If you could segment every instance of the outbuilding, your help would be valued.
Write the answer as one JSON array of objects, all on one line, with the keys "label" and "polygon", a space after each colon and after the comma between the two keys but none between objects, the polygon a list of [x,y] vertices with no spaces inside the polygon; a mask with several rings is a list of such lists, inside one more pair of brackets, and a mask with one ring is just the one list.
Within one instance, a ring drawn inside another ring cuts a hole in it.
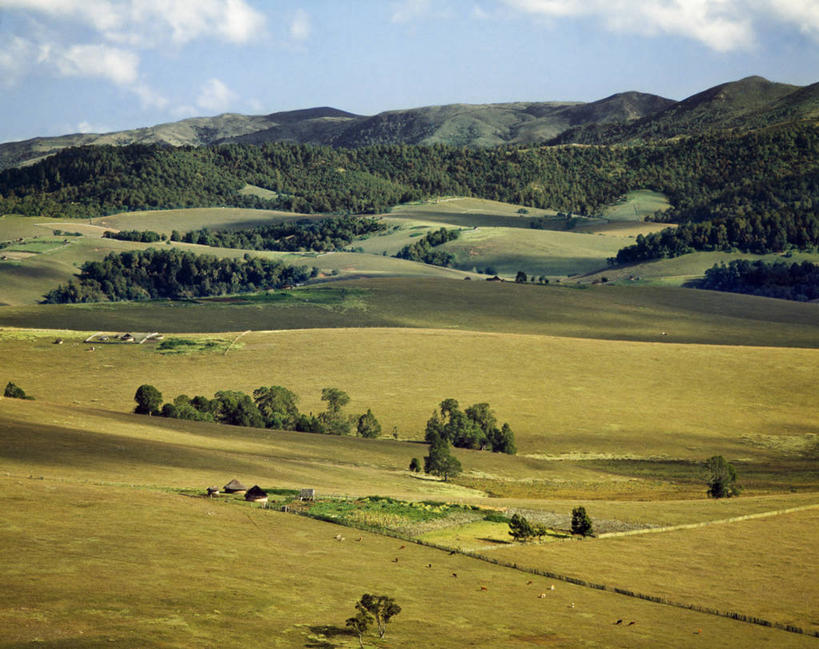
[{"label": "outbuilding", "polygon": [[233,479],[222,488],[225,493],[234,493],[241,494],[247,492],[247,487],[240,482],[236,479]]},{"label": "outbuilding", "polygon": [[245,494],[245,500],[249,502],[262,503],[266,503],[268,500],[268,494],[257,485],[253,485]]}]

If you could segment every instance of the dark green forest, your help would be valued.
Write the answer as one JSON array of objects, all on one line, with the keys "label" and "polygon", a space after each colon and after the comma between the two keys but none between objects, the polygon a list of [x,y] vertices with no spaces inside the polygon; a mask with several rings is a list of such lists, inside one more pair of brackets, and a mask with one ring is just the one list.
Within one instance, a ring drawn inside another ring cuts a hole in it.
[{"label": "dark green forest", "polygon": [[433,249],[447,242],[457,239],[460,235],[460,231],[456,229],[447,229],[443,227],[435,231],[429,233],[417,241],[402,248],[394,257],[430,264],[447,267],[454,266],[455,258],[453,254],[445,251]]},{"label": "dark green forest", "polygon": [[182,234],[172,232],[171,240],[210,246],[258,250],[285,251],[330,251],[339,250],[353,241],[371,234],[386,230],[386,226],[376,218],[344,216],[313,220],[301,220],[260,226],[239,230],[224,230],[212,231],[206,228]]},{"label": "dark green forest", "polygon": [[159,250],[150,248],[146,250],[109,254],[102,261],[86,262],[82,267],[78,278],[49,292],[44,298],[44,303],[65,303],[130,300],[144,300],[162,298],[176,299],[238,293],[280,288],[305,281],[312,273],[307,267],[295,267],[248,255],[241,259],[221,259],[207,255],[198,255],[177,249]]},{"label": "dark green forest", "polygon": [[704,279],[698,283],[698,288],[747,294],[800,301],[819,300],[819,266],[806,261],[800,264],[783,262],[767,263],[762,261],[734,260],[727,265],[721,264],[716,265],[706,271]]},{"label": "dark green forest", "polygon": [[[141,145],[68,149],[28,167],[0,172],[0,212],[31,215],[89,217],[122,211],[182,207],[226,206],[277,209],[306,213],[343,214],[382,213],[396,204],[444,195],[472,196],[591,216],[630,190],[647,188],[667,194],[673,208],[655,218],[670,222],[695,224],[720,219],[730,233],[733,222],[741,232],[749,232],[742,220],[758,222],[750,230],[753,241],[729,240],[724,244],[742,249],[772,249],[784,245],[815,245],[816,206],[819,202],[819,128],[807,125],[793,125],[739,134],[726,132],[630,146],[508,146],[491,149],[471,149],[448,146],[381,145],[352,149],[278,143],[257,146],[233,144],[198,148]],[[691,247],[684,240],[638,250],[638,257],[667,255]],[[275,197],[268,199],[238,192],[248,183],[274,191]],[[783,238],[773,218],[795,223],[797,234]],[[619,262],[635,261],[633,253]]]}]

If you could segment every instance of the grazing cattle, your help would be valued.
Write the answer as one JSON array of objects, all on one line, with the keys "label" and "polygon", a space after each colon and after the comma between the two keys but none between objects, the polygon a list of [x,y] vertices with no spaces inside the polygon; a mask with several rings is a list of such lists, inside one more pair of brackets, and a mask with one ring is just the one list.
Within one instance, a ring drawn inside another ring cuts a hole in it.
[{"label": "grazing cattle", "polygon": [[575,603],[573,602],[569,605],[569,609],[570,608],[574,609],[575,607]]},{"label": "grazing cattle", "polygon": [[427,568],[431,568],[432,566],[431,562],[430,564],[429,562],[426,566]]},{"label": "grazing cattle", "polygon": [[356,539],[357,542],[361,542],[362,541],[362,537],[360,537]]},{"label": "grazing cattle", "polygon": [[550,585],[549,589],[550,591],[554,591],[555,590],[555,586],[553,584],[551,585]]},{"label": "grazing cattle", "polygon": [[456,575],[458,574],[453,572],[452,574],[452,578],[453,577],[457,578],[458,575]]},{"label": "grazing cattle", "polygon": [[392,560],[394,563],[398,563],[399,559],[397,557]]},{"label": "grazing cattle", "polygon": [[481,585],[480,588],[481,591],[488,591],[488,588],[485,586]]},{"label": "grazing cattle", "polygon": [[635,621],[631,621],[627,626],[631,626],[636,624],[636,622]]},{"label": "grazing cattle", "polygon": [[547,597],[545,596],[547,596],[545,592],[543,592],[538,595],[539,596],[537,597],[542,599]]},{"label": "grazing cattle", "polygon": [[619,619],[613,624],[617,625],[621,625],[623,621],[622,619]]},{"label": "grazing cattle", "polygon": [[401,545],[399,549],[401,549],[399,550],[405,549],[406,546],[405,545]]},{"label": "grazing cattle", "polygon": [[534,583],[533,582],[532,580],[529,580],[526,585],[530,585]]}]

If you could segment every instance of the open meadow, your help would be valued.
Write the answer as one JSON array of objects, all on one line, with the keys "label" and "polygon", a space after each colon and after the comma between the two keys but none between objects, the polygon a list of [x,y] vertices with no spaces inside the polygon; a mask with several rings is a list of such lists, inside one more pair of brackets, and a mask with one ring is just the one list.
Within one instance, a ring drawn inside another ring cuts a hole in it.
[{"label": "open meadow", "polygon": [[[612,271],[605,262],[636,235],[664,227],[640,219],[669,205],[662,195],[638,190],[592,220],[480,199],[450,198],[396,207],[382,216],[389,229],[333,253],[250,253],[319,269],[318,282],[292,289],[190,300],[60,305],[37,305],[43,293],[70,279],[84,262],[153,244],[236,259],[249,251],[172,243],[143,244],[100,238],[104,228],[182,231],[203,227],[230,229],[305,217],[291,213],[221,208],[128,213],[75,222],[2,216],[0,275],[0,384],[16,382],[34,401],[0,397],[0,485],[4,490],[1,542],[0,649],[138,647],[358,647],[345,622],[363,592],[391,595],[402,608],[383,640],[367,635],[365,647],[808,647],[819,630],[813,541],[819,534],[819,405],[819,305],[681,288],[714,263],[738,258],[736,253],[700,253]],[[383,427],[379,440],[222,425],[132,414],[136,388],[151,383],[168,400],[281,384],[297,394],[301,413],[322,412],[321,389],[334,386],[349,394],[348,415],[371,409]],[[517,455],[454,449],[464,472],[447,481],[407,470],[412,459],[426,457],[425,422],[444,398],[456,398],[463,408],[484,401],[514,430]],[[456,269],[392,258],[400,248],[439,227],[461,228],[461,236],[443,246],[456,257]],[[721,454],[735,465],[743,491],[739,498],[708,500],[704,459]],[[205,498],[205,488],[235,479],[270,490],[270,508],[249,505],[239,497]],[[516,512],[550,528],[541,542],[513,543],[507,520]],[[580,540],[569,535],[571,510],[585,505],[601,537]],[[486,265],[508,279],[519,270],[552,278],[549,286],[486,281]],[[318,490],[316,506],[289,502],[302,487]],[[777,628],[724,617],[730,612],[759,619]],[[151,332],[160,335],[143,343],[115,340],[128,331],[140,342]],[[627,596],[616,587],[682,606]],[[817,260],[815,253],[797,253],[789,260]]]}]

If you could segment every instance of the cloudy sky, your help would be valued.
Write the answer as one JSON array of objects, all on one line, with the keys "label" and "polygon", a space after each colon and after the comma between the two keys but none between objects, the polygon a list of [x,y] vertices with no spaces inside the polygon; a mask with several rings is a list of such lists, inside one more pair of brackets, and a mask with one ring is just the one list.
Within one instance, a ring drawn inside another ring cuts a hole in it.
[{"label": "cloudy sky", "polygon": [[775,81],[804,85],[819,81],[819,0],[303,0],[0,0],[0,142],[83,131],[101,132],[145,126],[195,116],[233,112],[257,114],[317,106],[331,106],[361,114],[433,104],[598,99],[624,90],[638,90],[680,99],[711,86],[757,73]]}]

